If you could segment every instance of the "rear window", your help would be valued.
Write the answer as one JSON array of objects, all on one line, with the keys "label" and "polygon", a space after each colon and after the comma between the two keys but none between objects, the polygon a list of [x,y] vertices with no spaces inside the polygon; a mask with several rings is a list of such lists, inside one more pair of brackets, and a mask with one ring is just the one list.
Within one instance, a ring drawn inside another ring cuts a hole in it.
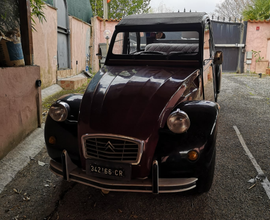
[{"label": "rear window", "polygon": [[154,31],[150,32],[118,32],[113,45],[112,53],[115,55],[120,55],[131,56],[135,59],[139,59],[146,56],[152,55],[153,58],[158,57],[156,56],[162,57],[165,59],[175,59],[184,57],[197,55],[199,51],[199,33],[195,31],[168,31],[164,32],[158,31]]}]

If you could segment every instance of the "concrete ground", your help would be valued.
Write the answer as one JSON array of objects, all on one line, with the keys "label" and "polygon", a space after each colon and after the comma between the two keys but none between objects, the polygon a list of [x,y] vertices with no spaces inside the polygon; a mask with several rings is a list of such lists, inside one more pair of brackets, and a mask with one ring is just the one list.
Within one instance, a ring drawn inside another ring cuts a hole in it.
[{"label": "concrete ground", "polygon": [[[0,194],[6,185],[14,178],[16,174],[28,164],[31,160],[33,158],[38,154],[45,145],[44,136],[44,124],[42,124],[41,128],[38,128],[34,131],[14,149],[7,154],[0,162]],[[63,90],[58,84],[55,84],[42,90],[41,96],[43,102],[47,98]],[[74,77],[84,77],[86,78],[94,76],[87,72],[85,72]]]},{"label": "concrete ground", "polygon": [[[41,128],[38,128],[34,131],[23,141],[14,149],[5,156],[0,162],[0,194],[6,185],[14,178],[16,174],[28,164],[31,160],[33,158],[38,154],[45,145],[44,136],[44,124],[42,124]],[[42,100],[44,100],[50,96],[56,93],[61,91],[63,89],[58,85],[56,84],[42,90]]]}]

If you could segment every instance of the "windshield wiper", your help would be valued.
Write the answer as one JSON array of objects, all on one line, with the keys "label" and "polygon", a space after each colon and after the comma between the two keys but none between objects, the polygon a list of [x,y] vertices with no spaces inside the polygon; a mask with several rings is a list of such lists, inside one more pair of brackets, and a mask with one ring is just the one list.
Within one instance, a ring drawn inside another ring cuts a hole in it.
[{"label": "windshield wiper", "polygon": [[195,55],[199,52],[191,52],[181,51],[179,52],[170,52],[168,55],[168,57],[174,56],[185,55]]},{"label": "windshield wiper", "polygon": [[150,54],[155,55],[167,55],[167,53],[159,51],[142,51],[140,52],[134,53],[134,55],[142,55],[147,54],[152,55]]}]

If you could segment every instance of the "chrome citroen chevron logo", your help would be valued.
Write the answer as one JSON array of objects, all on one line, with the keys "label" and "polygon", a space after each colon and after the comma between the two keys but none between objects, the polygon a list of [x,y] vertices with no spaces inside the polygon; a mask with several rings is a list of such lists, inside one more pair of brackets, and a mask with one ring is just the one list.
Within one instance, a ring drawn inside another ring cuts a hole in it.
[{"label": "chrome citroen chevron logo", "polygon": [[105,146],[105,151],[107,151],[116,152],[114,150],[115,148],[111,143],[109,140]]}]

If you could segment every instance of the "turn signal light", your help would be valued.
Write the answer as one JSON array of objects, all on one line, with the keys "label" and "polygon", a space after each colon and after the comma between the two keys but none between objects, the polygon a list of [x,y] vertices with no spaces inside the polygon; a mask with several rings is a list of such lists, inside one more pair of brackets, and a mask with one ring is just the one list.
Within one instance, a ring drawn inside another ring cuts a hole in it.
[{"label": "turn signal light", "polygon": [[49,143],[53,145],[56,144],[56,138],[53,136],[52,135],[49,139]]},{"label": "turn signal light", "polygon": [[192,150],[188,152],[188,159],[192,161],[194,161],[198,159],[199,155],[199,154],[196,150]]}]

